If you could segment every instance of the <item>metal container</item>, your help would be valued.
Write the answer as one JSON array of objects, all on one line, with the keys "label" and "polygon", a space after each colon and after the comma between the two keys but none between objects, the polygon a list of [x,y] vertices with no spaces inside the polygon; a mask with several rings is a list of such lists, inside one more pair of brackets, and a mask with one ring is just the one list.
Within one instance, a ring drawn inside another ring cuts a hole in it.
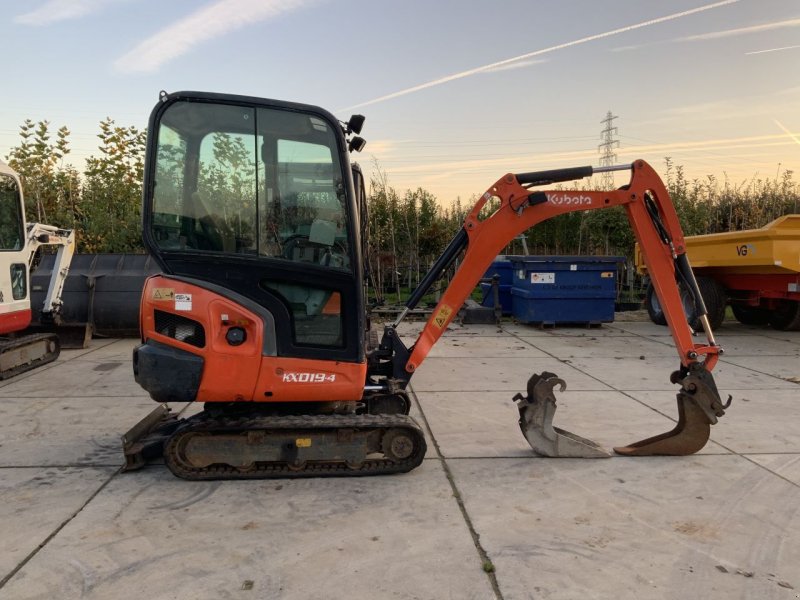
[{"label": "metal container", "polygon": [[496,259],[487,270],[482,278],[480,285],[482,293],[482,298],[481,305],[487,307],[493,307],[494,300],[492,290],[492,284],[485,281],[490,279],[495,275],[499,275],[499,297],[503,315],[507,316],[512,314],[512,298],[511,291],[513,284],[513,269],[512,260],[525,257],[509,255],[498,255]]},{"label": "metal container", "polygon": [[513,267],[512,314],[519,322],[549,325],[569,323],[590,325],[614,321],[614,313],[618,264],[624,262],[624,257],[605,256],[601,257],[585,256],[529,256],[514,258],[511,262]]}]

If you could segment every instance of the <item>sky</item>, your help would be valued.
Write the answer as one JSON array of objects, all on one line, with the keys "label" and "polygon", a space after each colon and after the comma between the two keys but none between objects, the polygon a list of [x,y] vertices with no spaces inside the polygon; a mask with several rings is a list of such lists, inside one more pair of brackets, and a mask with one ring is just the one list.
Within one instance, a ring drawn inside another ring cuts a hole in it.
[{"label": "sky", "polygon": [[[118,125],[144,127],[160,91],[196,90],[249,95],[320,105],[345,121],[354,111],[365,115],[366,148],[356,159],[368,173],[381,173],[398,192],[421,187],[433,193],[443,205],[480,195],[505,173],[599,164],[602,122],[609,111],[614,115],[615,162],[623,164],[643,157],[664,176],[667,156],[691,179],[712,176],[735,185],[779,176],[791,169],[800,178],[800,0],[501,0],[204,0],[0,0],[4,16],[0,29],[0,51],[4,82],[0,113],[0,158],[19,142],[18,128],[26,119],[50,121],[52,128],[69,127],[72,152],[64,159],[82,171],[86,157],[97,153],[98,122],[110,116]],[[626,177],[617,173],[615,183],[624,185]]]}]

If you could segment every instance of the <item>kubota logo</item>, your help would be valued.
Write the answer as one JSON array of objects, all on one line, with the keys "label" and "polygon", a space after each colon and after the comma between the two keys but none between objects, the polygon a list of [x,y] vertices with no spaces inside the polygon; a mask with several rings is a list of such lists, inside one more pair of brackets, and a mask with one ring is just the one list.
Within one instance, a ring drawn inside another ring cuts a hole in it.
[{"label": "kubota logo", "polygon": [[585,205],[591,203],[591,197],[580,195],[558,194],[552,193],[554,194],[547,194],[547,198],[550,203],[558,205]]}]

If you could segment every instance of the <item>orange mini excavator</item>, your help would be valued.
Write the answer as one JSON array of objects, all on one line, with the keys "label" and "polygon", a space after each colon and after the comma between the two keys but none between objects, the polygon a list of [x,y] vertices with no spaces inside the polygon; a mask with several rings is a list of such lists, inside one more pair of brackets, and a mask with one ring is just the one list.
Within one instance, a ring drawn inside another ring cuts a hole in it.
[{"label": "orange mini excavator", "polygon": [[[133,353],[134,378],[161,405],[122,438],[128,470],[161,456],[175,476],[197,480],[313,476],[353,476],[407,472],[420,464],[427,449],[423,432],[411,416],[406,386],[497,254],[516,236],[556,214],[623,206],[627,214],[673,335],[680,363],[670,380],[678,386],[679,422],[673,431],[614,450],[624,455],[689,454],[702,448],[724,407],[711,374],[720,353],[706,318],[701,317],[708,343],[696,344],[683,311],[677,280],[692,290],[699,315],[706,312],[686,255],[678,219],[662,180],[644,160],[622,167],[581,167],[506,175],[492,185],[471,210],[463,226],[413,294],[401,315],[380,334],[371,327],[365,300],[366,202],[362,172],[348,157],[366,143],[359,136],[364,118],[357,114],[344,124],[322,108],[250,97],[191,92],[162,93],[149,121],[144,187],[143,240],[164,273],[148,279],[143,291],[140,317],[142,342]],[[604,453],[590,441],[553,427],[554,387],[565,383],[549,372],[530,377],[527,396],[517,395],[521,429],[537,453],[554,456],[600,456]],[[406,347],[396,331],[406,314],[460,256],[459,267],[414,345]],[[630,170],[630,183],[615,191],[539,191],[536,187],[581,178],[609,169]],[[174,416],[165,402],[202,404],[202,411]],[[499,205],[490,216],[478,219],[482,208],[494,197]]]}]

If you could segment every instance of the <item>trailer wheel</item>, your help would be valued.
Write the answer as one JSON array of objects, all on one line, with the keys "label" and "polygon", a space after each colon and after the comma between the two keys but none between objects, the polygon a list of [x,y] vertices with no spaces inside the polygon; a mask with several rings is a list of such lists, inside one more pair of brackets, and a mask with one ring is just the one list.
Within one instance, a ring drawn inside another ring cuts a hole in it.
[{"label": "trailer wheel", "polygon": [[652,322],[658,325],[664,326],[667,324],[665,315],[660,305],[660,303],[654,289],[654,287],[651,282],[647,288],[645,298],[645,306]]},{"label": "trailer wheel", "polygon": [[[724,322],[726,303],[726,296],[724,288],[713,279],[705,277],[698,277],[697,282],[708,312],[708,319],[713,330],[717,328]],[[645,304],[652,322],[659,325],[667,325],[666,318],[652,284],[649,284],[647,290],[645,300]],[[695,316],[693,297],[684,284],[679,284],[679,288],[682,306],[688,322],[693,329],[699,332],[702,328],[699,318]]]},{"label": "trailer wheel", "polygon": [[770,325],[774,328],[780,330],[795,331],[800,330],[800,301],[786,300],[782,300],[771,314]]},{"label": "trailer wheel", "polygon": [[[658,325],[666,326],[667,322],[666,318],[657,295],[652,284],[650,284],[647,290],[645,302],[651,321]],[[682,284],[678,284],[681,303],[685,316],[692,327],[696,329],[695,324],[693,299],[688,289]]]},{"label": "trailer wheel", "polygon": [[[711,278],[707,277],[697,277],[697,283],[707,309],[709,323],[714,330],[721,326],[725,318],[726,300],[726,294],[724,289],[718,282]],[[694,318],[690,323],[693,329],[698,331],[702,329],[699,318]]]},{"label": "trailer wheel", "polygon": [[765,308],[735,303],[731,305],[734,317],[741,323],[747,325],[755,325],[762,326],[768,324],[772,315],[771,311]]}]

